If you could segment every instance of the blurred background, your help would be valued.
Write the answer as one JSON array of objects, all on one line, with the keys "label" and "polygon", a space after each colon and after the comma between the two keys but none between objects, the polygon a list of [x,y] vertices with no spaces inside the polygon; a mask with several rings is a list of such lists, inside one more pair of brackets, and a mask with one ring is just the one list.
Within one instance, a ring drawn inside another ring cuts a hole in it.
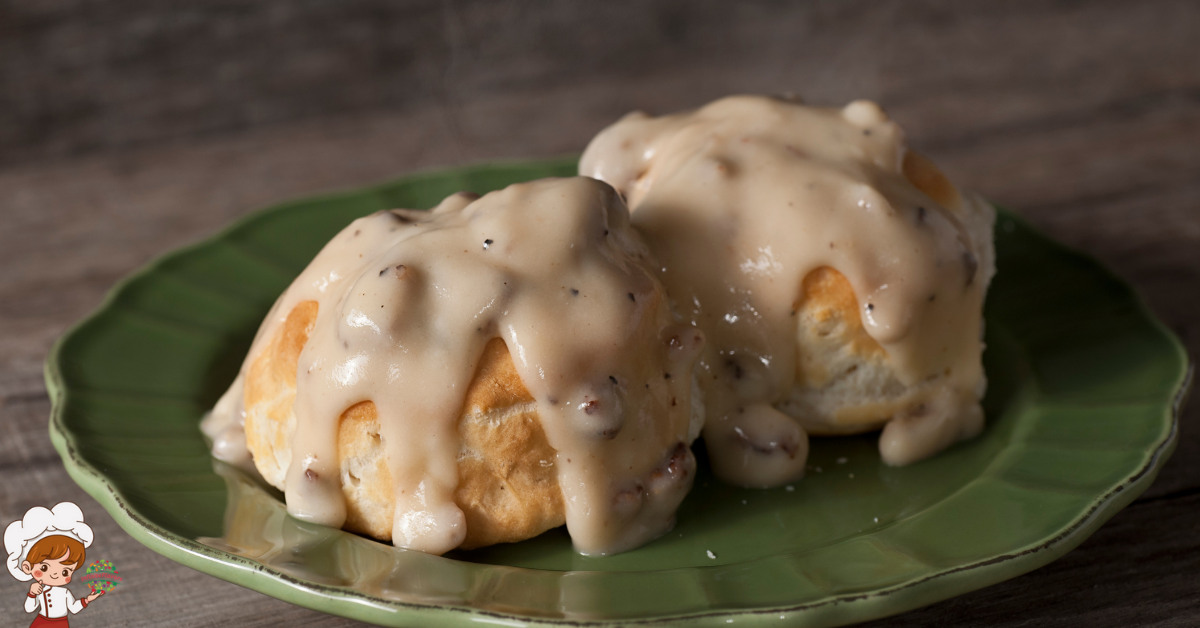
[{"label": "blurred background", "polygon": [[[957,182],[1020,212],[1059,240],[1083,249],[1132,282],[1195,356],[1200,338],[1200,8],[1194,0],[953,2],[947,1],[747,1],[309,0],[0,0],[0,473],[0,520],[16,519],[29,507],[72,498],[96,521],[100,538],[124,538],[99,507],[68,480],[44,432],[49,408],[40,366],[55,337],[95,307],[116,280],[160,253],[206,235],[264,204],[319,191],[369,184],[420,169],[474,162],[578,153],[594,133],[632,109],[661,113],[697,106],[731,92],[794,93],[814,104],[840,105],[857,97],[877,100],[907,131],[912,145],[932,157]],[[1198,594],[1180,575],[1200,570],[1200,542],[1195,539],[1200,443],[1186,414],[1178,452],[1149,493],[1069,556],[1028,576],[893,620],[887,625],[1026,625],[1048,619],[1094,625],[1169,625],[1200,613]],[[342,625],[337,621],[203,576],[158,557],[126,538],[119,550],[130,568],[157,575],[119,604],[101,604],[83,620],[141,625],[207,625],[236,618],[301,625]],[[0,599],[0,618],[21,617],[16,596]]]}]

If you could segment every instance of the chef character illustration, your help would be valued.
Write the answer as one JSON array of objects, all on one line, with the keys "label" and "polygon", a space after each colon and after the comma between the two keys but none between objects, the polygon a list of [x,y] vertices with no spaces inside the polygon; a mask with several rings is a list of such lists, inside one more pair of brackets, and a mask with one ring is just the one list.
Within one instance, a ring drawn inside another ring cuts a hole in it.
[{"label": "chef character illustration", "polygon": [[98,591],[79,600],[64,586],[71,582],[75,571],[84,565],[86,548],[93,542],[93,531],[83,520],[83,513],[75,503],[62,502],[50,509],[35,507],[26,512],[22,520],[13,522],[5,529],[4,538],[8,570],[19,581],[32,581],[25,602],[26,613],[38,612],[30,628],[41,627],[68,628],[67,614],[77,614],[104,592]]}]

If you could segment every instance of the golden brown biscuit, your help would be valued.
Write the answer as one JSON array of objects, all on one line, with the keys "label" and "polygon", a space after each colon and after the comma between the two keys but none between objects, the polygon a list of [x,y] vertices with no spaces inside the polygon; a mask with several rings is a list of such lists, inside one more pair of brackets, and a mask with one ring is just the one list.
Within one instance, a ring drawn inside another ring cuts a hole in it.
[{"label": "golden brown biscuit", "polygon": [[902,171],[906,179],[940,205],[954,211],[961,211],[962,205],[962,196],[957,189],[933,162],[921,154],[911,150],[907,150],[902,161]]},{"label": "golden brown biscuit", "polygon": [[797,313],[797,363],[795,387],[781,409],[798,420],[811,435],[842,435],[859,433],[878,429],[898,412],[914,401],[912,391],[894,378],[885,350],[864,330],[856,296],[850,283],[840,272],[828,267],[821,267],[809,273],[802,283],[801,296],[794,307]]},{"label": "golden brown biscuit", "polygon": [[[893,418],[919,407],[934,392],[930,386],[905,386],[895,376],[883,347],[866,332],[862,322],[859,304],[852,286],[843,274],[830,267],[821,267],[809,273],[802,282],[799,298],[792,308],[797,312],[797,355],[796,386],[780,408],[798,420],[811,435],[845,435],[877,430]],[[935,164],[919,153],[907,150],[902,163],[903,175],[916,187],[941,205],[956,212],[963,213],[963,201],[960,193]]]},{"label": "golden brown biscuit", "polygon": [[745,95],[724,98],[695,110],[656,117],[635,111],[596,135],[583,154],[578,172],[610,183],[629,200],[633,218],[659,262],[664,283],[684,318],[707,334],[701,381],[709,418],[703,432],[718,478],[746,486],[773,486],[793,481],[804,471],[802,458],[780,443],[801,443],[803,434],[850,434],[884,428],[879,441],[881,458],[889,465],[910,464],[980,432],[984,423],[979,403],[987,383],[982,370],[981,307],[994,267],[993,208],[976,195],[962,193],[930,160],[906,147],[903,130],[875,103],[859,99],[839,109],[806,106],[789,99]]},{"label": "golden brown biscuit", "polygon": [[[549,445],[538,418],[535,401],[520,380],[505,343],[497,337],[488,343],[468,391],[457,426],[461,441],[458,463],[460,477],[454,500],[466,517],[467,535],[460,547],[466,549],[530,538],[566,522],[555,466],[555,452]],[[259,355],[254,357],[245,377],[246,443],[263,478],[281,490],[290,456],[290,439],[296,423],[292,408],[296,393],[296,370],[299,357],[317,318],[317,302],[307,301],[297,305]],[[347,408],[339,419],[337,443],[342,489],[348,509],[344,528],[390,542],[394,515],[394,494],[375,404],[367,400]]]}]

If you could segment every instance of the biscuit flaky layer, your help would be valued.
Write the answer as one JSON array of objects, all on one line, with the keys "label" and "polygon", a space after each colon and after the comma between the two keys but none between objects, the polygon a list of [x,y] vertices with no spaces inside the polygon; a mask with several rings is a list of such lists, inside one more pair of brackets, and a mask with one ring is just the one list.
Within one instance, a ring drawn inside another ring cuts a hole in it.
[{"label": "biscuit flaky layer", "polygon": [[[797,362],[795,388],[779,408],[800,422],[810,435],[827,436],[855,434],[879,429],[897,415],[920,405],[930,395],[930,386],[906,386],[898,380],[882,346],[869,335],[863,326],[860,304],[849,281],[842,273],[830,267],[819,267],[803,278],[798,301],[792,305],[797,317]],[[902,163],[903,174],[913,185],[941,205],[960,215],[965,212],[963,196],[929,159],[908,149]]]},{"label": "biscuit flaky layer", "polygon": [[[467,531],[461,548],[466,549],[530,538],[565,523],[565,513],[555,467],[556,453],[547,440],[538,416],[535,400],[521,382],[505,343],[496,337],[487,344],[467,393],[457,425],[461,445],[458,457],[459,482],[454,501],[465,515]],[[313,328],[319,307],[315,301],[306,301],[296,305],[245,373],[246,443],[262,476],[281,491],[291,455],[290,444],[295,425],[296,372],[300,354]],[[343,528],[390,542],[395,511],[394,488],[375,404],[365,400],[346,409],[339,418],[337,450],[347,516]]]},{"label": "biscuit flaky layer", "polygon": [[797,319],[797,353],[796,386],[791,397],[781,408],[800,422],[811,435],[822,436],[854,434],[878,429],[912,401],[907,388],[894,379],[884,348],[867,333],[862,323],[858,301],[851,285],[844,275],[830,267],[821,267],[809,273],[803,280],[798,301],[793,306]]}]

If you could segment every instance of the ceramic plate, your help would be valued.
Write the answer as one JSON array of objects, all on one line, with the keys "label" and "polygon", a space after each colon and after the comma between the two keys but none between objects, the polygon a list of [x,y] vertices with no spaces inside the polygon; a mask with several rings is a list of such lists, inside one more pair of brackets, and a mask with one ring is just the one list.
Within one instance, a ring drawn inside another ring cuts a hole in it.
[{"label": "ceramic plate", "polygon": [[210,459],[197,422],[233,378],[260,320],[276,297],[328,239],[352,219],[385,207],[427,208],[455,190],[487,191],[532,178],[574,174],[573,159],[544,162],[485,165],[420,174],[378,187],[287,203],[254,214],[204,242],[170,253],[118,284],[101,308],[62,338],[47,360],[46,374],[53,405],[50,434],[72,477],[143,544],[190,567],[305,607],[385,625],[409,626],[637,624],[833,626],[897,613],[989,585],[1042,566],[1071,550],[1148,487],[1174,446],[1178,405],[1188,380],[1187,358],[1179,342],[1150,315],[1131,289],[1095,263],[1046,239],[1012,214],[1001,210],[996,232],[999,271],[986,301],[987,428],[982,436],[922,463],[898,469],[881,465],[872,436],[813,440],[808,478],[789,487],[748,491],[722,485],[702,471],[670,534],[637,550],[611,557],[576,556],[561,528],[525,542],[439,557],[400,550],[340,531],[287,518],[279,494]]}]

